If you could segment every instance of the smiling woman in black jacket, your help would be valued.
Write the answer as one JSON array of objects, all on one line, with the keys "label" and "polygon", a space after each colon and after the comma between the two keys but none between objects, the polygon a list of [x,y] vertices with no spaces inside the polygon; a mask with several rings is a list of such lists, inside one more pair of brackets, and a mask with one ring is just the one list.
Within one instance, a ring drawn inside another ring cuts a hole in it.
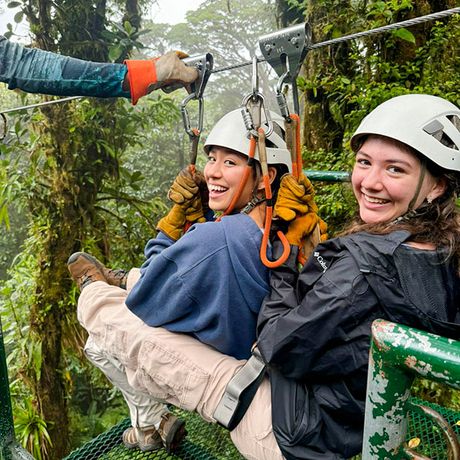
[{"label": "smiling woman in black jacket", "polygon": [[320,244],[300,274],[295,270],[296,251],[292,252],[290,261],[271,273],[271,292],[260,311],[258,347],[269,368],[272,397],[273,432],[286,459],[331,459],[348,458],[358,453],[361,448],[371,323],[375,318],[382,318],[456,339],[460,336],[460,283],[459,279],[460,225],[455,200],[459,191],[460,151],[460,112],[457,107],[441,98],[425,95],[406,95],[394,98],[380,105],[364,119],[350,142],[357,156],[352,176],[352,186],[359,205],[359,217],[342,236]]}]

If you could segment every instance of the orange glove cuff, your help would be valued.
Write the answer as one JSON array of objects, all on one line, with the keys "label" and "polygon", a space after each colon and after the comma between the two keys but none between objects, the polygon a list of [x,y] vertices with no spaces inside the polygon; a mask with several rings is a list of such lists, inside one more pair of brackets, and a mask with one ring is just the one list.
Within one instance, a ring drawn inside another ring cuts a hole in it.
[{"label": "orange glove cuff", "polygon": [[157,82],[157,76],[155,62],[157,59],[151,60],[125,60],[124,63],[128,69],[127,77],[129,81],[131,98],[132,104],[135,106],[139,98],[147,94],[149,86]]}]

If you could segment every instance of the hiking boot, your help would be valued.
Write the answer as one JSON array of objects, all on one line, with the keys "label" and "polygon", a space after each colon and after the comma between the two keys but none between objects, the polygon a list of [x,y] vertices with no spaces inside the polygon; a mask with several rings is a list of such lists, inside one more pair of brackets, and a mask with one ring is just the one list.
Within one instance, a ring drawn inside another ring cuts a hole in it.
[{"label": "hiking boot", "polygon": [[92,262],[92,260],[87,257],[88,255],[82,252],[78,252],[71,255],[68,260],[67,264],[70,274],[80,291],[89,284],[96,281],[107,281],[100,267]]},{"label": "hiking boot", "polygon": [[147,452],[157,450],[163,447],[162,439],[158,431],[153,427],[144,428],[140,428],[130,427],[125,430],[122,435],[122,439],[124,446],[130,449],[139,448],[143,452]]},{"label": "hiking boot", "polygon": [[177,417],[171,413],[166,413],[162,415],[160,425],[158,431],[161,437],[164,446],[167,452],[170,453],[174,452],[179,446],[187,434],[185,427],[185,421]]},{"label": "hiking boot", "polygon": [[83,281],[82,286],[80,290],[88,284],[93,281],[101,280],[106,282],[111,285],[126,289],[127,271],[121,269],[115,270],[109,269],[94,257],[89,254],[82,252],[78,252],[71,255],[67,263],[73,279],[79,284],[76,278],[81,276],[81,274],[85,275],[90,274],[97,273],[101,274],[103,278],[92,279],[87,282]]}]

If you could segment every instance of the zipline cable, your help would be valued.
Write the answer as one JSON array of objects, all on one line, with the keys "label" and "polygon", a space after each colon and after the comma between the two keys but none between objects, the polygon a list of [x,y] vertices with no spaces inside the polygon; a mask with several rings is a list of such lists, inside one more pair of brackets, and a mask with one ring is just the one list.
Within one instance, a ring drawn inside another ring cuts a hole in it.
[{"label": "zipline cable", "polygon": [[[311,50],[333,45],[358,38],[382,33],[399,28],[408,27],[453,15],[454,14],[460,13],[460,7],[457,7],[439,12],[387,25],[365,31],[359,32],[329,40],[308,46],[306,49]],[[218,68],[213,70],[212,73],[217,73],[244,67],[252,64],[252,61],[247,61],[242,63]],[[266,58],[261,57],[257,58],[257,62],[266,62]]]},{"label": "zipline cable", "polygon": [[[454,8],[403,21],[360,32],[355,33],[311,45],[306,48],[309,50],[318,49],[324,47],[329,46],[367,36],[378,34],[405,27],[409,27],[449,16],[456,14],[460,14],[460,7]],[[59,103],[82,98],[88,96],[74,96],[72,97],[62,98],[54,100],[0,111],[0,114],[2,114]],[[241,63],[218,68],[211,71],[211,74],[223,72],[248,66],[253,64],[253,60]],[[258,57],[256,62],[266,62],[266,59]]]},{"label": "zipline cable", "polygon": [[73,96],[71,97],[67,97],[39,103],[35,104],[32,104],[20,107],[9,109],[4,110],[0,112],[0,114],[4,114],[16,111],[29,109],[32,108],[54,104],[59,103],[66,102],[71,100],[78,99],[85,97],[86,96]]}]

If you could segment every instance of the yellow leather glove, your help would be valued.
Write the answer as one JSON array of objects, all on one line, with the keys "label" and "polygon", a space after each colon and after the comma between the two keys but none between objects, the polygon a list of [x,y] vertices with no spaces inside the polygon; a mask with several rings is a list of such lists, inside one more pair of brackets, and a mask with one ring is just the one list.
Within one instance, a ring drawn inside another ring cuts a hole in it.
[{"label": "yellow leather glove", "polygon": [[[287,174],[282,178],[278,195],[274,210],[274,215],[283,220],[290,223],[285,236],[291,245],[305,246],[307,238],[315,240],[314,245],[322,239],[322,233],[325,233],[327,227],[324,221],[321,220],[317,213],[318,209],[314,199],[314,190],[312,185],[308,178],[302,173],[298,180],[291,174]],[[318,231],[314,231],[318,225]]]},{"label": "yellow leather glove", "polygon": [[170,188],[168,193],[168,197],[174,204],[168,214],[159,221],[156,228],[175,241],[176,241],[182,236],[186,222],[192,223],[201,222],[205,222],[204,211],[202,199],[205,187],[207,194],[207,187],[202,172],[196,171],[193,175],[188,168],[184,168],[177,176]]},{"label": "yellow leather glove", "polygon": [[314,190],[312,185],[308,178],[303,174],[301,174],[298,180],[291,174],[286,174],[282,178],[274,210],[274,216],[288,222],[294,220],[298,214],[305,214],[308,212],[317,212],[317,206],[314,200]]},{"label": "yellow leather glove", "polygon": [[189,168],[185,168],[177,176],[168,193],[168,198],[176,204],[181,206],[183,208],[187,222],[193,223],[200,222],[205,222],[204,212],[207,205],[207,186],[203,175],[200,171],[196,171],[192,174]]},{"label": "yellow leather glove", "polygon": [[168,214],[159,221],[156,228],[170,238],[176,242],[182,235],[186,219],[184,209],[182,206],[175,204],[171,209]]},{"label": "yellow leather glove", "polygon": [[310,237],[315,229],[320,220],[320,219],[316,212],[307,212],[309,213],[297,215],[299,216],[290,222],[288,229],[285,235],[287,239],[291,245],[303,246],[306,238]]}]

